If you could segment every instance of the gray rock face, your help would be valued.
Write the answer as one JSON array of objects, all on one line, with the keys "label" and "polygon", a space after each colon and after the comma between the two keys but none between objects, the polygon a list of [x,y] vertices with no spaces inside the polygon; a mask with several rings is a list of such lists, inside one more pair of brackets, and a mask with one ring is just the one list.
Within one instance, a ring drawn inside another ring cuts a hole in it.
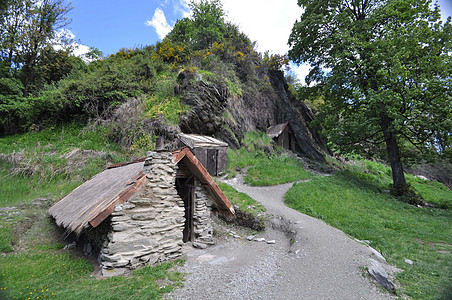
[{"label": "gray rock face", "polygon": [[107,277],[120,276],[125,274],[127,269],[125,268],[120,268],[110,269],[102,268],[102,276]]},{"label": "gray rock face", "polygon": [[206,190],[202,187],[201,183],[197,180],[195,180],[195,200],[196,204],[194,208],[193,217],[194,237],[195,241],[207,244],[213,244],[213,231],[211,218],[211,214],[213,203],[213,201]]},{"label": "gray rock face", "polygon": [[373,279],[375,280],[386,289],[389,291],[394,291],[395,287],[391,280],[390,280],[388,275],[379,262],[375,260],[371,259],[370,258],[370,263],[371,263],[369,267],[368,272]]},{"label": "gray rock face", "polygon": [[289,91],[282,72],[276,71],[269,72],[259,80],[262,85],[258,87],[253,84],[245,82],[242,96],[231,95],[228,87],[218,83],[207,83],[199,78],[188,83],[187,78],[194,78],[190,71],[184,71],[179,74],[181,83],[179,91],[182,102],[192,108],[180,117],[179,125],[181,132],[213,135],[228,143],[231,148],[239,148],[241,140],[245,133],[251,130],[259,130],[265,132],[269,126],[283,123],[289,121],[294,131],[294,135],[300,146],[296,148],[296,152],[310,159],[318,161],[325,161],[321,151],[327,151],[326,146],[318,134],[308,125],[313,119],[313,114],[305,104],[297,100]]},{"label": "gray rock face", "polygon": [[386,262],[386,259],[382,256],[380,252],[379,252],[375,249],[369,246],[368,246],[371,251],[373,252],[377,259],[383,262]]},{"label": "gray rock face", "polygon": [[65,245],[63,249],[66,250],[76,249],[77,245],[76,241],[74,241],[70,243],[66,245]]}]

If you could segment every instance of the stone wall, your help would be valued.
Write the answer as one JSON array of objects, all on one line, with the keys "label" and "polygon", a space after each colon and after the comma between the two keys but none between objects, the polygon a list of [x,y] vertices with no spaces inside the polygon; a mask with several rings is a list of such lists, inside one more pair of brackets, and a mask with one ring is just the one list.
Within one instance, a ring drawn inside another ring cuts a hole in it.
[{"label": "stone wall", "polygon": [[199,242],[207,244],[213,244],[213,231],[211,221],[212,223],[211,217],[212,207],[214,203],[210,195],[207,191],[201,184],[198,180],[195,180],[195,199],[193,215],[194,242]]},{"label": "stone wall", "polygon": [[[112,214],[97,227],[83,233],[85,246],[99,253],[99,262],[104,276],[110,276],[121,275],[130,270],[149,264],[153,264],[180,257],[183,243],[183,231],[185,222],[183,201],[178,195],[175,184],[177,166],[173,161],[171,152],[150,152],[145,162],[144,173],[147,179],[146,184],[125,203],[117,206]],[[212,197],[199,181],[195,180],[195,186],[193,218],[194,243],[214,244],[211,215],[214,204]]]},{"label": "stone wall", "polygon": [[175,186],[176,166],[172,160],[172,154],[168,152],[150,152],[145,162],[144,172],[147,178],[147,182],[145,186],[124,204],[117,206],[111,217],[111,223],[112,231],[108,233],[108,239],[101,251],[99,258],[102,270],[104,276],[120,275],[127,271],[148,264],[152,264],[175,258],[181,255],[184,221],[185,223],[183,200],[178,196]]},{"label": "stone wall", "polygon": [[111,216],[110,216],[95,228],[92,228],[88,230],[83,231],[81,236],[77,240],[77,244],[82,247],[84,254],[90,256],[94,255],[98,255],[102,250],[108,243],[108,233],[111,232]]}]

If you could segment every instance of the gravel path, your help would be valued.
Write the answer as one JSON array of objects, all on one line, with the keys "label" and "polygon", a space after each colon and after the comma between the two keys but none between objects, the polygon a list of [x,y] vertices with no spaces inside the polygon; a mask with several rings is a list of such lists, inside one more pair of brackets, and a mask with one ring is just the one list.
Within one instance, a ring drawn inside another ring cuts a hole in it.
[{"label": "gravel path", "polygon": [[[369,258],[378,259],[371,249],[351,239],[342,232],[324,223],[285,206],[281,199],[293,184],[287,184],[269,187],[250,187],[243,184],[240,179],[225,181],[238,190],[247,194],[264,205],[272,216],[273,227],[258,235],[267,241],[274,240],[275,244],[245,240],[248,232],[241,232],[241,238],[228,237],[220,239],[217,245],[203,250],[186,247],[186,265],[179,270],[187,273],[184,288],[179,289],[168,295],[169,299],[391,299],[392,296],[379,288],[367,277],[363,275],[362,267],[369,265]],[[293,231],[292,240],[280,228]]]}]

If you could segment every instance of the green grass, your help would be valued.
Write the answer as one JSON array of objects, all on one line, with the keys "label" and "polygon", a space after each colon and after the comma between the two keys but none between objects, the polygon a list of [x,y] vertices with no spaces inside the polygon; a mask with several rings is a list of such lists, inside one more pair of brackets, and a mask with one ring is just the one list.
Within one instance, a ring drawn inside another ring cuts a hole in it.
[{"label": "green grass", "polygon": [[131,276],[105,279],[98,279],[92,276],[93,266],[85,259],[79,257],[68,251],[63,249],[63,245],[58,237],[62,235],[44,209],[30,206],[21,210],[22,214],[17,216],[11,221],[0,220],[0,225],[11,224],[10,239],[14,241],[15,251],[0,256],[0,299],[105,299],[159,299],[175,287],[180,286],[184,276],[180,273],[170,270],[174,265],[182,263],[182,261],[165,263],[155,266],[150,266],[134,271]]},{"label": "green grass", "polygon": [[1,225],[0,230],[0,252],[4,253],[9,252],[13,250],[11,243],[13,237],[12,234],[12,225],[6,222],[0,222]]},{"label": "green grass", "polygon": [[[41,253],[9,255],[0,259],[1,264],[0,299],[43,299],[47,298],[56,299],[161,299],[162,295],[171,291],[179,283],[182,278],[181,274],[169,270],[176,264],[171,262],[153,266],[147,266],[134,272],[131,277],[119,277],[104,279],[98,279],[90,275],[93,269],[90,263],[67,252],[46,251]],[[171,281],[165,284],[159,282],[167,278]]]},{"label": "green grass", "polygon": [[225,183],[219,182],[218,185],[223,192],[230,201],[235,207],[236,218],[232,221],[236,223],[236,224],[250,228],[254,230],[259,231],[265,230],[265,223],[266,217],[265,212],[266,210],[264,206],[249,196],[243,193],[239,192],[232,187]]},{"label": "green grass", "polygon": [[107,142],[104,137],[104,133],[102,128],[91,129],[85,128],[84,124],[74,123],[70,123],[62,126],[53,126],[39,132],[30,131],[26,133],[8,136],[0,138],[0,153],[7,154],[24,150],[29,151],[46,151],[50,152],[57,151],[63,153],[69,151],[75,147],[78,147],[84,150],[111,151],[117,151],[120,149],[117,145]]},{"label": "green grass", "polygon": [[248,151],[256,151],[261,150],[266,147],[270,146],[271,144],[272,139],[266,133],[258,131],[251,131],[246,133],[245,132],[244,138],[243,136],[242,142],[245,147]]},{"label": "green grass", "polygon": [[218,185],[223,192],[233,205],[237,205],[241,211],[249,213],[254,216],[258,216],[262,215],[266,210],[264,206],[249,196],[243,193],[239,192],[232,187],[225,183],[217,182]]},{"label": "green grass", "polygon": [[236,150],[228,150],[228,166],[227,173],[231,176],[235,176],[237,168],[241,169],[249,167],[244,182],[252,186],[268,186],[308,179],[312,178],[312,174],[304,169],[304,165],[289,154],[280,149],[280,150],[272,155],[270,155],[260,151],[252,151],[250,152],[243,148]]},{"label": "green grass", "polygon": [[[228,149],[228,159],[227,172],[229,177],[235,177],[238,169],[249,168],[245,177],[245,183],[254,186],[268,186],[308,179],[312,177],[311,173],[305,170],[303,164],[295,158],[293,154],[279,147],[276,151],[271,150],[271,138],[263,132],[247,132],[242,140],[243,147],[237,150]],[[273,151],[273,153],[268,152]]]},{"label": "green grass", "polygon": [[249,168],[244,182],[253,186],[266,186],[304,180],[312,178],[312,174],[304,169],[304,165],[284,152],[283,154],[270,156],[269,159],[257,160],[253,166]]},{"label": "green grass", "polygon": [[155,80],[153,95],[146,98],[146,116],[152,118],[159,118],[159,116],[164,116],[172,125],[177,125],[179,121],[180,115],[189,110],[189,107],[180,102],[180,96],[176,94],[174,90],[177,80],[177,74],[169,72],[161,72]]},{"label": "green grass", "polygon": [[407,179],[410,184],[413,185],[417,192],[421,193],[427,203],[435,205],[437,207],[452,210],[452,204],[451,197],[452,199],[451,191],[444,185],[438,182],[434,181],[427,181],[417,178],[413,176],[407,176]]},{"label": "green grass", "polygon": [[[324,221],[349,235],[361,240],[371,240],[371,246],[377,249],[393,264],[404,271],[395,276],[400,283],[402,292],[414,299],[449,299],[452,295],[449,288],[452,284],[452,209],[452,191],[438,183],[421,182],[408,175],[409,181],[415,181],[413,184],[417,190],[423,194],[427,202],[445,208],[420,208],[400,202],[386,191],[391,180],[387,167],[373,162],[361,161],[357,164],[330,177],[314,177],[311,181],[297,184],[286,194],[285,201],[288,206]],[[411,266],[403,261],[409,259],[415,263]]]},{"label": "green grass", "polygon": [[[107,141],[102,128],[90,129],[76,123],[72,123],[63,126],[53,127],[37,132],[31,131],[27,133],[0,138],[0,191],[0,206],[16,205],[29,202],[38,197],[49,197],[55,200],[60,198],[80,184],[99,172],[107,165],[125,160],[125,156],[121,154],[119,147]],[[13,154],[21,159],[11,160]],[[74,150],[78,151],[72,156]]]}]

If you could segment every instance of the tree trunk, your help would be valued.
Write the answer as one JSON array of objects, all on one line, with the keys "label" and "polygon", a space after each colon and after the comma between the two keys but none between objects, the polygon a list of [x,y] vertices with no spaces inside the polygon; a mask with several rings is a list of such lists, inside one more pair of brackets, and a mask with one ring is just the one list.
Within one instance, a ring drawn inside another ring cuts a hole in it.
[{"label": "tree trunk", "polygon": [[385,139],[388,156],[390,163],[392,171],[393,183],[393,191],[396,196],[401,196],[406,189],[406,182],[405,178],[402,164],[400,156],[399,149],[395,133],[391,131],[390,126],[393,120],[384,113],[380,113],[380,125],[382,129]]}]

